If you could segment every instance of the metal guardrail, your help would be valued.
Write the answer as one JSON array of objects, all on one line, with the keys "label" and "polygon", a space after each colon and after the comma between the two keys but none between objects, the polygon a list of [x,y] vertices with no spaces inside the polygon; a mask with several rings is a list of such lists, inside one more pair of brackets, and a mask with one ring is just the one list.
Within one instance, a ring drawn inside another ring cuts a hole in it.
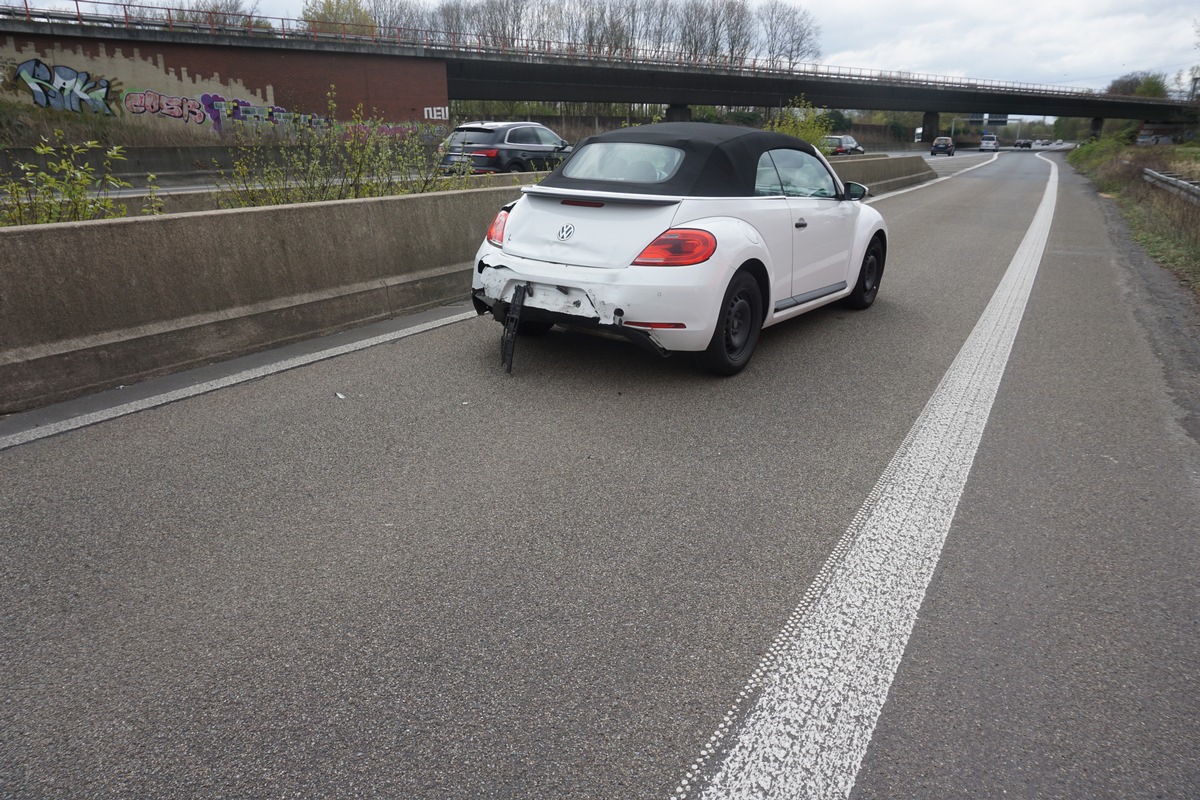
[{"label": "metal guardrail", "polygon": [[1162,173],[1146,168],[1143,172],[1144,180],[1158,187],[1179,195],[1196,205],[1200,205],[1200,182],[1181,177],[1174,173]]},{"label": "metal guardrail", "polygon": [[[0,6],[0,17],[20,18],[26,21],[133,29],[152,29],[227,36],[241,36],[257,39],[331,41],[418,48],[455,55],[485,54],[540,61],[584,60],[601,63],[696,68],[741,74],[802,77],[952,90],[999,90],[1068,98],[1087,97],[1130,99],[1123,96],[1102,94],[1089,89],[895,71],[873,70],[808,63],[790,63],[753,57],[732,57],[689,53],[668,47],[598,47],[540,39],[510,38],[455,32],[213,12],[191,11],[139,4],[70,0],[75,10],[34,8],[22,0],[22,5]],[[1155,98],[1154,104],[1178,102]],[[96,13],[96,9],[109,9],[109,13]]]}]

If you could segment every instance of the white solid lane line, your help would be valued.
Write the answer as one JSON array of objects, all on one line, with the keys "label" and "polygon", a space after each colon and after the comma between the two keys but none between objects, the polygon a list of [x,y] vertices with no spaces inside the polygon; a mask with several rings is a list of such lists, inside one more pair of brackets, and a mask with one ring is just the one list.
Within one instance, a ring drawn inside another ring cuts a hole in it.
[{"label": "white solid lane line", "polygon": [[216,379],[45,425],[0,437],[0,451],[32,441],[224,388],[273,374],[400,339],[436,328],[474,318],[478,315],[470,311],[320,351],[290,358]]},{"label": "white solid lane line", "polygon": [[703,800],[795,800],[799,798],[845,798],[850,793],[942,549],[978,447],[1044,252],[1054,213],[1058,174],[1054,162],[1048,161],[1051,174],[1032,223],[985,311],[905,440],[742,694],[755,699],[744,714],[735,706],[674,794],[680,799],[694,794]]}]

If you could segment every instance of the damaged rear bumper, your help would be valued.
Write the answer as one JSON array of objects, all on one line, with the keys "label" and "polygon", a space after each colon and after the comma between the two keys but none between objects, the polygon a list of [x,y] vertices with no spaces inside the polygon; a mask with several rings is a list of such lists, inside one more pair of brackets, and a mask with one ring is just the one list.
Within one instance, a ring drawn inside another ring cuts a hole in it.
[{"label": "damaged rear bumper", "polygon": [[[544,322],[615,336],[632,343],[640,348],[665,358],[670,356],[671,352],[655,342],[647,332],[619,324],[605,324],[598,319],[549,310],[523,303],[520,317],[524,321]],[[509,311],[509,302],[490,298],[486,294],[484,289],[475,289],[472,293],[472,303],[478,315],[489,313],[501,324],[505,324]],[[532,284],[525,284],[527,296],[531,293]]]}]

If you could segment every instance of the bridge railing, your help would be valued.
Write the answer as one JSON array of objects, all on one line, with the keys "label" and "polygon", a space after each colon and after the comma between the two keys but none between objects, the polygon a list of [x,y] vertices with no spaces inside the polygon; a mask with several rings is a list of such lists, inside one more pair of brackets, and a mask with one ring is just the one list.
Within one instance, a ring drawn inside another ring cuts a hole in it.
[{"label": "bridge railing", "polygon": [[[28,0],[21,0],[19,5],[0,6],[0,17],[22,18],[28,21],[132,29],[163,29],[174,32],[287,40],[336,41],[356,44],[416,48],[458,56],[470,54],[492,55],[546,62],[576,61],[709,70],[717,72],[785,76],[942,89],[1005,91],[1061,97],[1100,96],[1116,99],[1124,96],[1101,94],[1091,89],[897,71],[874,70],[754,57],[739,57],[691,52],[669,47],[601,47],[542,39],[511,38],[443,30],[421,29],[181,9],[141,4],[69,0],[65,10],[32,7]],[[1187,104],[1183,101],[1138,97],[1142,102]]]}]

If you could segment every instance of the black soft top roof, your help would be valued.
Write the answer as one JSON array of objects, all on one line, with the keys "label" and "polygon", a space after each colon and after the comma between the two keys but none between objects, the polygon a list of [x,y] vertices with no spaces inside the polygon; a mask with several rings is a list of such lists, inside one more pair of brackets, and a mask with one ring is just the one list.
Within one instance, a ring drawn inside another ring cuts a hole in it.
[{"label": "black soft top roof", "polygon": [[[816,151],[809,143],[786,134],[727,125],[682,122],[656,124],[618,129],[585,138],[574,147],[572,157],[594,142],[628,142],[657,144],[681,149],[686,155],[676,171],[668,180],[654,183],[622,182],[618,191],[647,194],[716,197],[753,196],[759,159],[764,152],[775,149],[797,149],[816,156]],[[561,174],[570,157],[542,181],[541,186],[563,189],[612,192],[616,188],[611,181],[574,179]]]}]

